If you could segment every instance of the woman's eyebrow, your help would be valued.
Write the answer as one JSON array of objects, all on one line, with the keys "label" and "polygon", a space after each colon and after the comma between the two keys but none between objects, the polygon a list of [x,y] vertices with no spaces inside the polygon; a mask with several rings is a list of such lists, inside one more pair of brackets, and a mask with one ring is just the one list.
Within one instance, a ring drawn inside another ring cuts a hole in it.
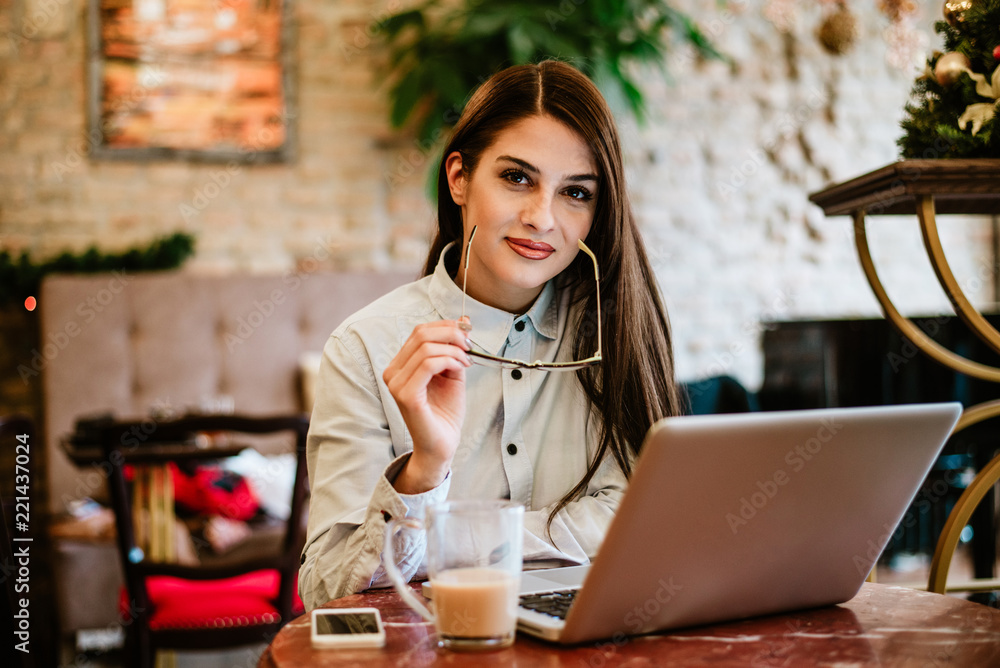
[{"label": "woman's eyebrow", "polygon": [[[539,173],[539,169],[527,161],[508,155],[502,155],[497,157],[497,162],[504,161],[512,162],[518,165],[528,172],[535,174]],[[566,180],[574,182],[587,181],[598,181],[598,177],[594,174],[587,173],[566,177]]]}]

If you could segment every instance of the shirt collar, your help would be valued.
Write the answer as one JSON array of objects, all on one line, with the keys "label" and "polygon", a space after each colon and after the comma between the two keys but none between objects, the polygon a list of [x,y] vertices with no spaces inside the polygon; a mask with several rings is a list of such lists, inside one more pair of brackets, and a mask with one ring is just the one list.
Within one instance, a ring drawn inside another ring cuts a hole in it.
[{"label": "shirt collar", "polygon": [[[477,346],[492,354],[498,354],[505,344],[515,320],[520,317],[477,301],[471,297],[467,297],[465,303],[466,313],[473,326],[470,337]],[[444,318],[456,320],[462,315],[463,291],[449,275],[446,267],[445,258],[451,249],[455,248],[457,242],[452,242],[443,249],[431,279],[429,290],[429,297],[433,306]],[[550,279],[525,315],[537,332],[548,339],[555,339],[558,331],[558,302],[555,298],[555,279]]]}]

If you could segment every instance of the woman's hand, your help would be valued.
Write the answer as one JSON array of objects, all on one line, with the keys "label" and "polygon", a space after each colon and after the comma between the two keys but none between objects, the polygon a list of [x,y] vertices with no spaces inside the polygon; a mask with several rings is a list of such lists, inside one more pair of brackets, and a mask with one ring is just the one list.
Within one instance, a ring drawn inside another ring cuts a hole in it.
[{"label": "woman's hand", "polygon": [[438,321],[417,326],[384,372],[383,379],[398,405],[413,439],[414,451],[394,482],[395,489],[401,493],[415,494],[425,492],[439,485],[447,475],[459,443],[465,412],[465,369],[471,362],[466,352],[468,345],[466,334],[456,321]]}]

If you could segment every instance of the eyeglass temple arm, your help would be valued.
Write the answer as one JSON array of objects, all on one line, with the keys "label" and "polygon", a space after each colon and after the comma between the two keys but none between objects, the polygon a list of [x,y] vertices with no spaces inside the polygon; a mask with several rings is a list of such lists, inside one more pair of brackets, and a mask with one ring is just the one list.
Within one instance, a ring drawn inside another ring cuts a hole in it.
[{"label": "eyeglass temple arm", "polygon": [[464,321],[466,310],[466,303],[467,289],[466,291],[469,261],[471,253],[471,245],[477,229],[477,226],[473,226],[470,232],[470,235],[465,254],[465,261],[463,275],[463,286],[462,315],[461,320]]},{"label": "eyeglass temple arm", "polygon": [[596,256],[586,245],[582,240],[578,239],[578,247],[589,256],[593,262],[594,266],[596,287],[597,315],[598,320],[597,325],[598,343],[596,357],[601,357],[603,348],[601,339],[602,335],[601,305],[600,290],[600,283],[599,268]]}]

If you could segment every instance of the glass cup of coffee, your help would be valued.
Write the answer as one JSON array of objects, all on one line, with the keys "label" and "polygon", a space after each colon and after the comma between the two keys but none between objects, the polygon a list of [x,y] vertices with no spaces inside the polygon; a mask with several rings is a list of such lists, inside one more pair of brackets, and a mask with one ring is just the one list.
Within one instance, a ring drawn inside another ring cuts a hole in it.
[{"label": "glass cup of coffee", "polygon": [[[392,519],[387,525],[383,559],[386,571],[398,592],[407,604],[435,626],[440,647],[455,650],[486,650],[511,646],[515,636],[520,578],[522,568],[523,522],[523,505],[507,501],[456,500],[429,506],[424,522],[413,518]],[[396,565],[393,544],[396,534],[404,529],[425,530],[428,577],[431,585],[432,613],[416,596],[403,579]]]}]

